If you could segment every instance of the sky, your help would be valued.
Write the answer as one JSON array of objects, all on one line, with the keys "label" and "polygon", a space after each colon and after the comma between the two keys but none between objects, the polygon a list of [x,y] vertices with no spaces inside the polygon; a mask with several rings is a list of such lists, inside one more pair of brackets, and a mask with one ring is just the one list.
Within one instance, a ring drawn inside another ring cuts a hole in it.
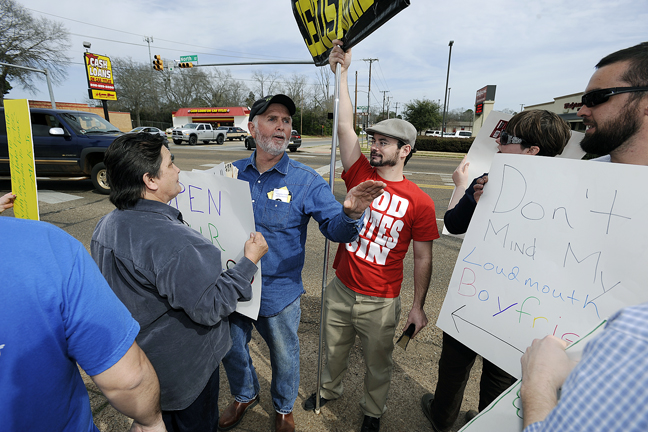
[{"label": "sky", "polygon": [[[487,85],[497,85],[494,109],[520,111],[522,106],[551,102],[553,98],[583,91],[598,61],[607,54],[647,40],[648,2],[641,0],[458,0],[450,1],[412,0],[409,6],[353,48],[353,60],[349,75],[349,86],[353,92],[356,70],[358,78],[358,105],[366,105],[369,64],[361,59],[376,58],[371,70],[371,106],[383,106],[383,95],[391,98],[391,110],[401,113],[404,105],[416,99],[443,101],[448,67],[449,41],[453,40],[449,77],[449,109],[474,109],[475,91]],[[157,54],[170,61],[184,55],[198,55],[198,64],[279,60],[307,61],[311,58],[299,31],[288,0],[196,0],[189,2],[162,0],[114,0],[107,2],[72,0],[16,0],[36,16],[61,22],[70,33],[68,78],[53,88],[56,102],[87,102],[87,82],[83,64],[84,40],[92,43],[91,52],[112,57],[131,57],[135,62],[149,63],[149,46],[143,39],[150,38],[150,56]],[[233,77],[253,88],[251,77],[254,70],[285,75],[304,74],[312,84],[316,81],[317,68],[313,65],[266,65],[262,66],[227,66]],[[50,100],[44,79],[35,95],[15,88],[6,97]]]}]

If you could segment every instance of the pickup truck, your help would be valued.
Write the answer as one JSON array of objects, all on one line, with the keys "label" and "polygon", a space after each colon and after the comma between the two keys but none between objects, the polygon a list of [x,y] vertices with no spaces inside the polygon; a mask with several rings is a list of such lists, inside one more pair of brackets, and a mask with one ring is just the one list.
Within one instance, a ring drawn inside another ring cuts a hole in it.
[{"label": "pickup truck", "polygon": [[215,141],[219,144],[222,144],[227,136],[226,131],[212,128],[211,124],[193,123],[189,123],[180,128],[175,128],[172,132],[172,139],[175,144],[179,145],[186,141],[190,145],[196,145],[200,141],[207,144],[211,141]]},{"label": "pickup truck", "polygon": [[[44,109],[30,109],[36,174],[39,177],[75,177],[84,176],[90,178],[95,188],[99,193],[106,194],[110,192],[103,157],[106,150],[116,137],[123,135],[119,129],[95,113],[66,110]],[[10,176],[7,131],[4,108],[0,108],[0,176]]]},{"label": "pickup truck", "polygon": [[239,139],[241,142],[247,138],[248,134],[246,131],[239,127],[220,126],[216,130],[222,130],[226,132],[226,136],[229,141],[231,141],[234,139]]}]

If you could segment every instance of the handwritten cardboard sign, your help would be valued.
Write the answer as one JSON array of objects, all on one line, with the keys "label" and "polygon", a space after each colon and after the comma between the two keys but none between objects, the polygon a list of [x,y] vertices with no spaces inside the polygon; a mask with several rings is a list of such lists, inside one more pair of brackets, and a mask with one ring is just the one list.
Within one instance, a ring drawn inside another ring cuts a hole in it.
[{"label": "handwritten cardboard sign", "polygon": [[488,183],[476,209],[459,254],[437,325],[450,335],[516,377],[520,377],[520,356],[533,340],[551,334],[570,342],[575,341],[602,320],[623,307],[648,301],[648,291],[644,282],[648,279],[648,249],[645,245],[648,203],[640,198],[642,185],[638,180],[648,174],[648,167],[598,162],[499,154],[493,158]]},{"label": "handwritten cardboard sign", "polygon": [[13,209],[15,217],[26,219],[39,220],[39,214],[35,165],[29,106],[26,99],[6,100],[4,102],[11,176],[12,192],[17,195]]},{"label": "handwritten cardboard sign", "polygon": [[[236,264],[243,256],[245,242],[249,237],[250,233],[255,231],[255,226],[249,186],[247,182],[218,175],[221,170],[215,170],[208,172],[204,171],[180,172],[182,191],[170,204],[180,210],[185,221],[193,228],[202,234],[221,250],[221,258],[223,270],[230,268]],[[236,311],[253,319],[257,318],[260,305],[261,289],[261,262],[256,265],[260,268],[252,281],[253,299],[247,302],[239,302]]]}]

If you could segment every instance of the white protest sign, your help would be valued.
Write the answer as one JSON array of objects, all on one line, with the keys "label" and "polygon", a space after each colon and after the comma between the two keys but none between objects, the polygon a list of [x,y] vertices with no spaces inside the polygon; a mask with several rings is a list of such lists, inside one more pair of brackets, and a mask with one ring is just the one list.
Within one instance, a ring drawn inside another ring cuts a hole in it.
[{"label": "white protest sign", "polygon": [[[523,414],[522,403],[520,394],[521,380],[518,380],[472,420],[463,427],[459,432],[521,432],[523,429]],[[587,343],[596,338],[603,330],[607,320],[603,320],[600,324],[586,335],[573,344],[569,345],[566,351],[569,358],[576,361],[580,360]]]},{"label": "white protest sign", "polygon": [[[224,177],[211,170],[208,172],[204,171],[180,172],[180,181],[183,191],[169,204],[180,210],[185,221],[193,228],[202,234],[221,250],[221,264],[224,270],[233,267],[243,255],[244,249],[244,244],[249,237],[250,233],[255,231],[255,226],[250,192],[248,183],[240,180]],[[261,262],[256,265],[260,268],[253,278],[252,285],[253,296],[251,301],[239,303],[236,311],[253,319],[257,318],[260,305],[261,291]]]},{"label": "white protest sign", "polygon": [[[497,111],[492,111],[486,119],[483,125],[474,140],[466,156],[466,160],[469,164],[467,168],[468,176],[471,180],[481,176],[489,171],[493,157],[498,151],[498,145],[495,141],[505,129],[512,115]],[[561,158],[576,159],[580,159],[586,154],[580,147],[580,143],[584,135],[584,133],[572,131],[571,136],[562,153],[556,157]],[[442,234],[454,236],[444,226],[442,232]],[[456,186],[449,203],[452,203],[457,192]],[[455,236],[463,238],[463,233]]]},{"label": "white protest sign", "polygon": [[648,213],[648,201],[641,199],[642,184],[637,180],[648,174],[648,167],[640,166],[517,155],[498,154],[494,157],[488,183],[476,209],[458,257],[437,325],[450,335],[516,377],[520,377],[519,357],[533,340],[551,334],[570,342],[575,341],[603,319],[625,306],[648,301],[648,290],[645,285],[648,275],[648,249],[645,245]]}]

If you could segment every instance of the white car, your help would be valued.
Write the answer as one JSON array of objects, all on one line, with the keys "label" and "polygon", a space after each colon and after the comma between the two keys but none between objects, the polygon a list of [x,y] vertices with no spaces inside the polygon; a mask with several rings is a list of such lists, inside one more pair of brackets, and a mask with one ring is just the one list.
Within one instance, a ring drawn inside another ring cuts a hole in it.
[{"label": "white car", "polygon": [[153,127],[138,127],[133,129],[128,133],[149,133],[153,135],[159,135],[165,137],[166,137],[166,133],[163,131],[157,128]]}]

